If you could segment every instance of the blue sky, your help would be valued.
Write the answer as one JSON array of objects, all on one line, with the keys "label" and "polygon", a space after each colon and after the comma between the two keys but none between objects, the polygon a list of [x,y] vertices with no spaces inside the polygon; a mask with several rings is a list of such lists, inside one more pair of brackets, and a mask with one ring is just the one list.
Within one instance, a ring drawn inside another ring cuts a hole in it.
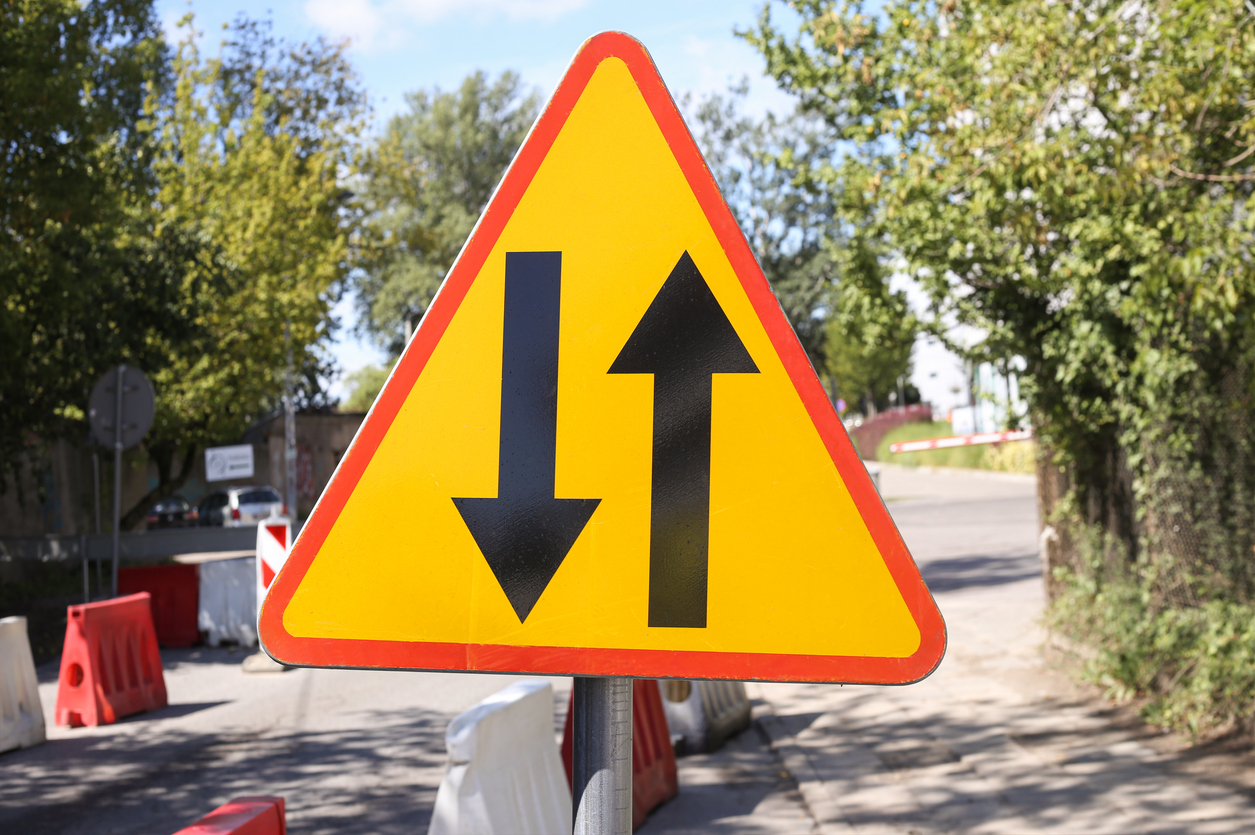
[{"label": "blue sky", "polygon": [[[436,86],[450,90],[478,68],[494,75],[508,69],[519,72],[525,82],[549,95],[581,42],[597,32],[618,28],[645,43],[673,94],[715,92],[746,76],[751,82],[748,108],[754,112],[789,110],[792,101],[763,76],[763,60],[733,32],[754,25],[765,0],[640,0],[631,3],[612,0],[278,0],[268,5],[200,0],[158,0],[157,8],[172,35],[178,20],[191,10],[208,46],[214,44],[222,25],[242,13],[273,19],[276,34],[287,39],[308,39],[319,36],[350,40],[350,55],[371,97],[378,126],[404,107],[405,92]],[[916,349],[912,382],[939,408],[966,401],[964,375],[957,359],[943,348],[921,342]],[[334,312],[345,326],[332,350],[343,374],[385,360],[382,353],[348,333],[353,321],[352,299],[345,299]],[[791,32],[797,19],[781,2],[773,2],[772,17]],[[340,378],[332,381],[331,394],[343,394]]]},{"label": "blue sky", "polygon": [[[494,75],[507,69],[519,72],[525,82],[549,95],[575,51],[589,35],[616,28],[639,38],[649,50],[673,94],[720,91],[745,75],[751,79],[750,109],[757,111],[789,109],[791,101],[762,75],[763,62],[754,50],[734,35],[734,29],[748,27],[756,21],[764,0],[641,0],[632,3],[607,0],[278,0],[269,4],[161,0],[156,4],[167,29],[173,32],[181,16],[193,11],[207,46],[214,44],[223,24],[246,12],[253,17],[271,17],[279,37],[301,40],[322,36],[350,41],[350,55],[372,100],[377,126],[404,107],[404,93],[427,87],[455,88],[466,75],[480,68]],[[384,359],[376,349],[351,337],[346,326],[332,350],[343,372]],[[352,325],[352,302],[346,299],[335,311],[345,325]],[[776,2],[772,15],[791,21],[789,10]],[[338,380],[333,383],[333,394],[341,391]]]}]

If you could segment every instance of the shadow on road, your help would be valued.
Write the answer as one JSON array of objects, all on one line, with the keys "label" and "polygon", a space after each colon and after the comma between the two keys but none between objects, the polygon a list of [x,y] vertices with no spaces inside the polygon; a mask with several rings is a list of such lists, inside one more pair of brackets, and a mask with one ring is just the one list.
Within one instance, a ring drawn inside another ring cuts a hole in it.
[{"label": "shadow on road", "polygon": [[[386,835],[426,831],[439,780],[415,780],[416,773],[444,768],[443,735],[448,716],[413,709],[402,723],[394,712],[354,730],[268,732],[255,734],[189,733],[166,727],[158,734],[101,736],[59,741],[0,757],[0,830],[35,835],[83,833],[167,834],[191,823],[233,797],[252,794],[284,795],[292,828],[308,835]],[[93,774],[98,784],[83,792],[82,782]]]},{"label": "shadow on road", "polygon": [[952,591],[970,587],[993,586],[1038,579],[1041,575],[1040,565],[1037,554],[1022,554],[1017,556],[997,555],[979,555],[938,559],[923,562],[920,566],[921,572],[930,590],[934,593]]}]

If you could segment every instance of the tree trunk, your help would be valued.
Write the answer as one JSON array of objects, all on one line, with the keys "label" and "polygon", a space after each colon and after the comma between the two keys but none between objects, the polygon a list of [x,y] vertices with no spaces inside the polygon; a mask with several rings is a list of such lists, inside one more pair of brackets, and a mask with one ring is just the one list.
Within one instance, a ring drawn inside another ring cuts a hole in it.
[{"label": "tree trunk", "polygon": [[198,448],[194,445],[186,448],[177,477],[172,477],[171,472],[174,454],[174,449],[154,451],[153,456],[158,466],[159,484],[147,493],[129,510],[121,518],[119,528],[125,531],[134,531],[145,518],[149,509],[156,503],[175,494],[185,485],[191,475]]}]

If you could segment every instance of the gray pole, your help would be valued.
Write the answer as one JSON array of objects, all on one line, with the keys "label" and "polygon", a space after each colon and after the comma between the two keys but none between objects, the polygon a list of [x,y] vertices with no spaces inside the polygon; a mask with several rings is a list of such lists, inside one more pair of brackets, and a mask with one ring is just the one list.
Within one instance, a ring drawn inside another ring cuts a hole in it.
[{"label": "gray pole", "polygon": [[[94,488],[94,532],[98,537],[102,532],[100,494],[101,490],[100,479],[100,460],[98,451],[93,449],[92,455]],[[98,595],[102,594],[101,561],[97,558],[95,566],[97,591]],[[85,586],[90,588],[90,581],[86,573],[88,569],[86,561],[86,550],[84,563],[85,579]],[[84,602],[90,602],[89,598]]]},{"label": "gray pole", "polygon": [[594,678],[578,677],[574,679],[573,712],[573,801],[574,835],[632,835],[632,679],[627,677]]},{"label": "gray pole", "polygon": [[79,542],[81,559],[83,580],[83,604],[90,603],[90,588],[87,555],[87,538],[85,534],[80,534],[80,544]]},{"label": "gray pole", "polygon": [[283,399],[284,413],[285,485],[285,502],[288,517],[294,524],[297,518],[297,477],[296,472],[297,456],[295,418],[292,388],[292,355],[289,326],[285,323],[284,333],[287,350],[287,369],[285,373],[285,391]]},{"label": "gray pole", "polygon": [[115,402],[116,406],[115,413],[113,522],[112,543],[112,596],[116,597],[118,593],[118,578],[120,547],[120,534],[121,480],[123,443],[122,436],[123,401],[126,365],[118,365],[116,375]]},{"label": "gray pole", "polygon": [[93,450],[92,455],[94,486],[94,513],[95,533],[99,535],[102,531],[101,524],[100,499],[100,466],[99,455],[97,451]]}]

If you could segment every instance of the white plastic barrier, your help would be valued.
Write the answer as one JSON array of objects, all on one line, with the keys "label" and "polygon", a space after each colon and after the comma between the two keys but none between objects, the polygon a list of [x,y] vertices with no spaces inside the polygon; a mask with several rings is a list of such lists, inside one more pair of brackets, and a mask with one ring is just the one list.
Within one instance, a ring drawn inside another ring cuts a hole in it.
[{"label": "white plastic barrier", "polygon": [[518,681],[455,718],[445,732],[449,761],[438,792],[428,835],[570,835],[572,828],[571,795],[555,739],[553,714],[554,706],[552,686],[545,680]]},{"label": "white plastic barrier", "polygon": [[199,576],[198,628],[206,632],[208,645],[218,646],[225,641],[233,641],[243,645],[257,644],[257,611],[255,558],[247,557],[219,561],[203,562],[198,566]]},{"label": "white plastic barrier", "polygon": [[679,736],[676,746],[678,754],[710,752],[717,750],[730,738],[750,726],[751,709],[743,681],[700,681],[666,680],[659,682],[669,731],[674,739]]},{"label": "white plastic barrier", "polygon": [[33,746],[45,742],[45,723],[38,691],[38,684],[27,632],[26,617],[7,617],[0,620],[0,751]]},{"label": "white plastic barrier", "polygon": [[878,492],[880,491],[880,480],[881,466],[877,463],[865,460],[863,463],[874,485]]}]

